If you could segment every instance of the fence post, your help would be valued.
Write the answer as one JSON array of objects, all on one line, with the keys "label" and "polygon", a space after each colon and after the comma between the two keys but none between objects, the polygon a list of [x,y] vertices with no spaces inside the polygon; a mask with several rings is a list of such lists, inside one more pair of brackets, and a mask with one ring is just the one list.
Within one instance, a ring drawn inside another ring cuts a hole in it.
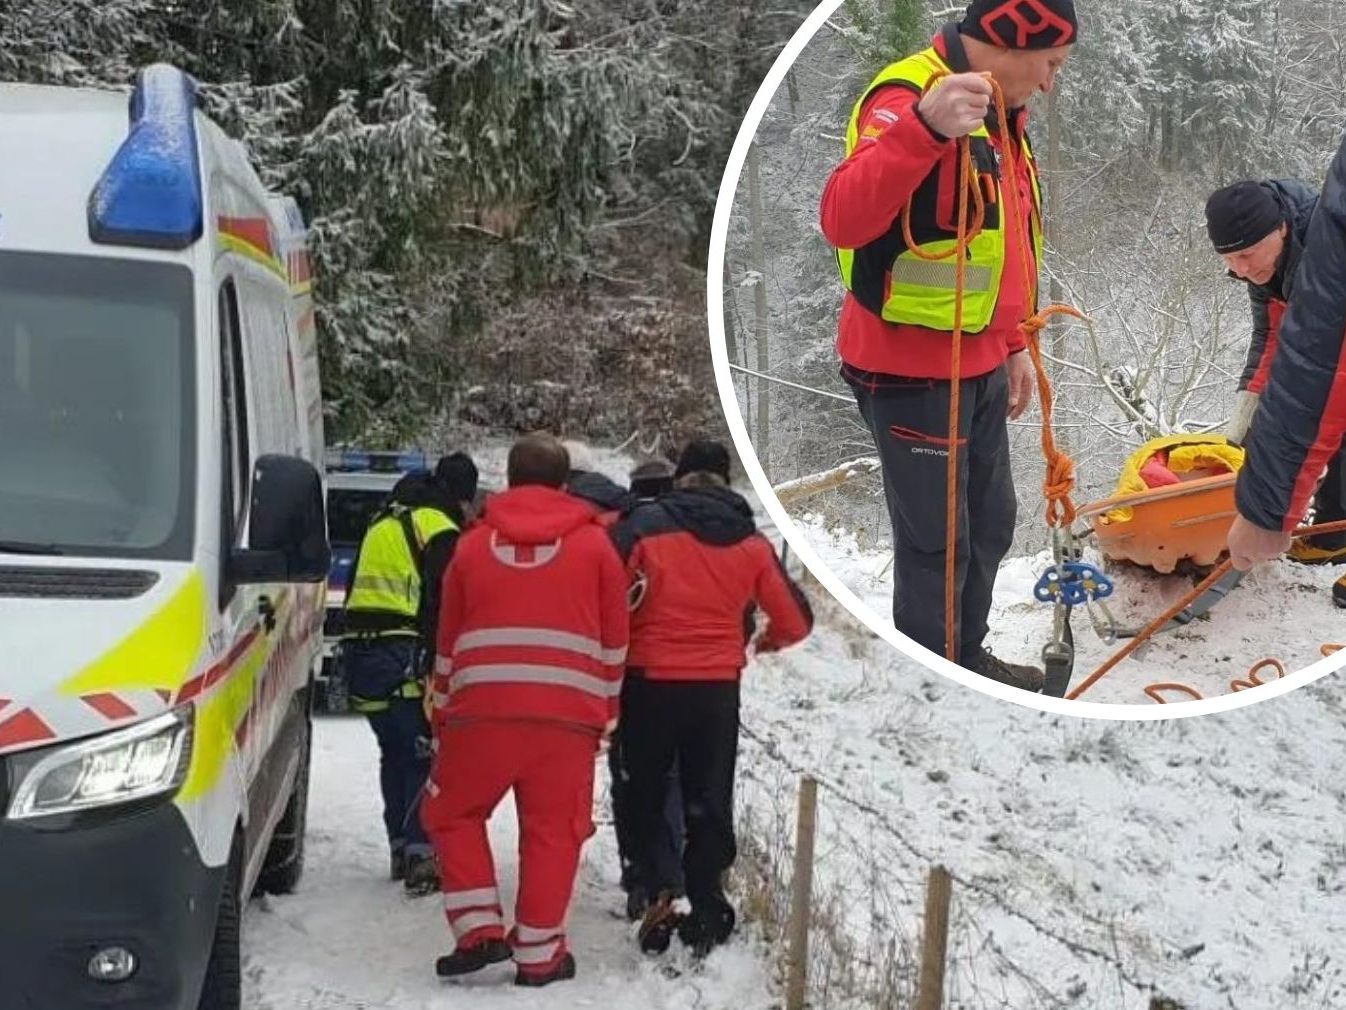
[{"label": "fence post", "polygon": [[930,871],[927,889],[919,984],[915,1010],[942,1010],[946,962],[949,913],[951,897],[951,877],[943,866],[933,866]]},{"label": "fence post", "polygon": [[787,963],[786,1010],[803,1010],[807,980],[808,936],[810,918],[817,797],[817,781],[807,774],[801,779],[798,803],[797,829],[788,938]]}]

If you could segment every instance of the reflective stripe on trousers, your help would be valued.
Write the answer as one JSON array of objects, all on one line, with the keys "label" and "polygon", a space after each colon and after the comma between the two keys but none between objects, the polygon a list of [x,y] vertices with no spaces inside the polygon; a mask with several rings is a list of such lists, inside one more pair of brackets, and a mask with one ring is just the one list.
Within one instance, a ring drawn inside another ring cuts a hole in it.
[{"label": "reflective stripe on trousers", "polygon": [[543,928],[532,927],[522,924],[517,924],[512,934],[513,958],[516,963],[522,965],[545,965],[554,960],[561,951],[564,931],[562,926]]}]

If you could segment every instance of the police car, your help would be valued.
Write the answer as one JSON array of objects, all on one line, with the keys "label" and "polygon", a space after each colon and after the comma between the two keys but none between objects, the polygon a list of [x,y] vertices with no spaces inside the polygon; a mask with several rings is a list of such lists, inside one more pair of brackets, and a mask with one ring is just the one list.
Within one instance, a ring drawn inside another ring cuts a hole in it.
[{"label": "police car", "polygon": [[344,683],[337,673],[337,646],[341,638],[344,607],[358,549],[371,519],[386,501],[391,490],[404,474],[429,471],[427,456],[417,451],[370,451],[348,449],[328,451],[326,459],[327,509],[328,533],[332,551],[332,561],[327,582],[323,643],[323,661],[316,702],[322,710],[338,712],[346,710]]}]

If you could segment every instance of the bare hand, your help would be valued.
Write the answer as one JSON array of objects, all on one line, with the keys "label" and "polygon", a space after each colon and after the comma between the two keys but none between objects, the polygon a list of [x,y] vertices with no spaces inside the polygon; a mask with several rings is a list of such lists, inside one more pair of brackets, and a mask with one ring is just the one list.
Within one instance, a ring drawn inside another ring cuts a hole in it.
[{"label": "bare hand", "polygon": [[1007,361],[1008,385],[1009,391],[1008,414],[1009,420],[1016,420],[1026,412],[1033,400],[1035,380],[1035,371],[1028,351],[1011,353]]},{"label": "bare hand", "polygon": [[1241,571],[1247,571],[1258,563],[1271,560],[1284,554],[1291,544],[1291,534],[1287,532],[1265,530],[1253,524],[1239,514],[1231,527],[1228,539],[1230,554],[1234,567]]},{"label": "bare hand", "polygon": [[953,139],[968,135],[980,126],[988,113],[993,95],[992,87],[986,77],[978,73],[962,73],[950,75],[941,79],[923,95],[917,107],[921,116],[932,129],[946,137]]}]

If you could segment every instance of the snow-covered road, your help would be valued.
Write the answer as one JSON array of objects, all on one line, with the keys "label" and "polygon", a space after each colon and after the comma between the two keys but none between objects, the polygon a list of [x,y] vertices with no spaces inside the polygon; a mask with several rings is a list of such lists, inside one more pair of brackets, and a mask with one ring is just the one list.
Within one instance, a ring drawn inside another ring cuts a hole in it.
[{"label": "snow-covered road", "polygon": [[[741,938],[710,956],[701,970],[670,978],[658,969],[662,963],[689,966],[677,942],[665,959],[649,960],[636,949],[632,928],[621,915],[622,897],[617,885],[617,863],[611,827],[602,825],[587,847],[570,919],[570,939],[580,969],[576,980],[540,990],[515,989],[510,965],[496,966],[461,982],[440,983],[433,974],[434,959],[452,948],[438,900],[403,898],[400,886],[385,880],[386,858],[379,811],[376,747],[363,719],[327,716],[316,723],[306,874],[296,895],[257,899],[249,906],[245,923],[245,1006],[252,1010],[478,1010],[499,1007],[557,1010],[562,1007],[647,1008],[662,1010],[763,1010],[770,1006],[766,967],[751,941]],[[492,825],[492,834],[507,910],[515,889],[517,833],[511,802],[504,803]],[[601,812],[606,787],[599,785],[595,796]]]}]

